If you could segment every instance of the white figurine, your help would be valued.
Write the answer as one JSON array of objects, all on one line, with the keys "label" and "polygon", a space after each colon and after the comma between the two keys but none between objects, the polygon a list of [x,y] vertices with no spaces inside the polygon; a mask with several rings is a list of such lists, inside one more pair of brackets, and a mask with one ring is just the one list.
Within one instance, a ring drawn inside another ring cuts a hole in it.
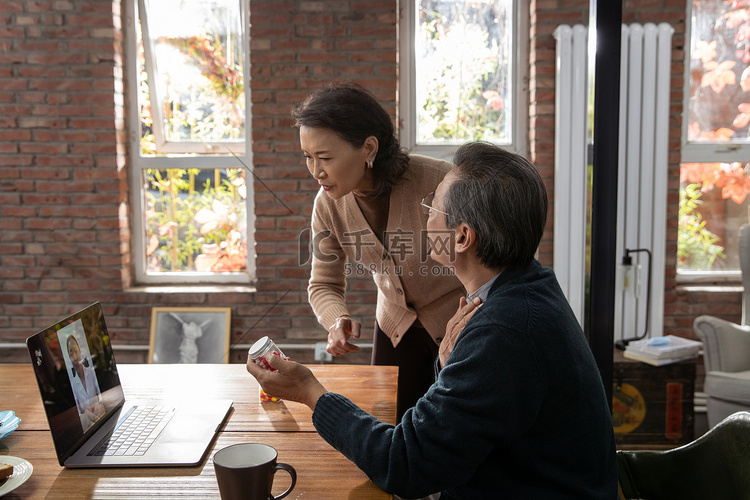
[{"label": "white figurine", "polygon": [[199,325],[193,322],[186,322],[174,313],[169,314],[182,324],[182,340],[179,347],[180,357],[180,363],[197,363],[199,350],[196,340],[203,335],[203,329],[211,320],[207,320]]}]

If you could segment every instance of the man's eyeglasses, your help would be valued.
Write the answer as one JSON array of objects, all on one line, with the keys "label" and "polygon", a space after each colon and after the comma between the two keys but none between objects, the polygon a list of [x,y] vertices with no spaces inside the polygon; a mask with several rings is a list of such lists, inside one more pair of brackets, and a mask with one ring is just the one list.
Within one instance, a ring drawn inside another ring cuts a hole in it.
[{"label": "man's eyeglasses", "polygon": [[423,213],[427,215],[433,210],[437,212],[441,213],[445,215],[449,215],[445,212],[437,209],[431,206],[434,199],[435,192],[431,192],[423,198],[420,204],[423,208]]}]

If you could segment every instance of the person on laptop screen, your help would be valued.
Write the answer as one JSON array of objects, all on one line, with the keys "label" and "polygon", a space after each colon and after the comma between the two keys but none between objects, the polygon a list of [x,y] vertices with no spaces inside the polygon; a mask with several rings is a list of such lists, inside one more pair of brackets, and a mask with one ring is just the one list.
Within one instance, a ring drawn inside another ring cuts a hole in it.
[{"label": "person on laptop screen", "polygon": [[268,394],[307,405],[313,410],[312,421],[319,434],[360,468],[382,489],[405,498],[418,498],[442,492],[440,499],[528,498],[533,499],[612,499],[617,497],[617,462],[610,408],[599,372],[585,337],[551,269],[542,266],[534,257],[545,227],[548,203],[544,183],[534,166],[524,158],[490,143],[470,142],[459,148],[454,157],[455,166],[438,185],[433,201],[423,201],[430,213],[427,223],[428,239],[447,238],[454,252],[434,252],[433,259],[453,269],[470,295],[460,299],[460,308],[449,322],[440,348],[437,380],[395,426],[379,421],[342,395],[328,392],[306,366],[270,355],[271,372],[248,360],[247,368]]},{"label": "person on laptop screen", "polygon": [[[68,356],[66,360],[70,368],[68,374],[84,432],[100,418],[105,414],[105,408],[102,402],[101,393],[92,361],[87,349],[82,353],[76,334],[69,331],[73,327],[80,325],[80,321],[58,331],[58,336],[61,340],[67,335],[65,342]],[[82,340],[85,342],[85,335]]]}]

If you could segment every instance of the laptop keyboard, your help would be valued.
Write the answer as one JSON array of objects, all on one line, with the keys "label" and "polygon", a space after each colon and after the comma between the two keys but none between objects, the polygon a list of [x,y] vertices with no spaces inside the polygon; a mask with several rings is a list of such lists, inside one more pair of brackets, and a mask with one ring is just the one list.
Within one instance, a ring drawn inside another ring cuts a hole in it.
[{"label": "laptop keyboard", "polygon": [[136,406],[118,425],[114,430],[101,441],[99,445],[89,452],[87,456],[142,456],[154,442],[164,428],[175,413],[175,408],[163,406]]}]

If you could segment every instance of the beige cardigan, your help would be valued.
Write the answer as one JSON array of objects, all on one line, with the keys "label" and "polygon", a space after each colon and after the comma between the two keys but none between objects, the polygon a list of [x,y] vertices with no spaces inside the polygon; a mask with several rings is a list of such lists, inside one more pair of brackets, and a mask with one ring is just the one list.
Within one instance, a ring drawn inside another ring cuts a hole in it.
[{"label": "beige cardigan", "polygon": [[346,276],[370,272],[378,288],[376,314],[378,324],[396,346],[416,318],[438,343],[444,335],[447,322],[458,309],[459,299],[466,291],[451,271],[429,258],[426,231],[427,215],[423,214],[420,202],[423,197],[434,190],[451,167],[448,162],[411,154],[410,170],[391,193],[385,241],[388,248],[383,245],[370,228],[352,193],[334,201],[321,189],[316,197],[312,219],[313,247],[312,271],[308,287],[309,301],[321,325],[327,329],[340,317],[349,314],[346,304]]}]

